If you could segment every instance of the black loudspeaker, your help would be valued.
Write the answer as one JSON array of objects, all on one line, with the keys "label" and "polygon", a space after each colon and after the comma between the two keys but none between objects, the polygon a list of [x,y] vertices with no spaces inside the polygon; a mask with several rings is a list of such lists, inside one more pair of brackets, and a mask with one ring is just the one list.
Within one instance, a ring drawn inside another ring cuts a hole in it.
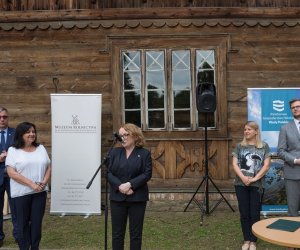
[{"label": "black loudspeaker", "polygon": [[215,85],[213,84],[205,83],[201,83],[200,85],[199,83],[196,89],[196,100],[198,112],[202,112],[206,113],[213,112],[216,110],[216,92]]}]

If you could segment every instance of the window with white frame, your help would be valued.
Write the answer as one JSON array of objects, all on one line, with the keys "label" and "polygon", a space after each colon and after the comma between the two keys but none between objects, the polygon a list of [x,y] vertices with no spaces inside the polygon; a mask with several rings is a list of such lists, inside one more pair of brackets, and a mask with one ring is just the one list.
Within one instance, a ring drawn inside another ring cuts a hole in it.
[{"label": "window with white frame", "polygon": [[197,84],[216,84],[215,50],[211,49],[163,49],[153,50],[138,49],[134,50],[121,50],[123,92],[122,96],[123,100],[123,122],[131,122],[141,127],[145,130],[164,130],[168,131],[179,130],[196,130],[200,127],[204,127],[204,115],[207,115],[208,128],[215,128],[216,124],[215,113],[211,113],[203,114],[198,112],[195,103],[195,91]]}]

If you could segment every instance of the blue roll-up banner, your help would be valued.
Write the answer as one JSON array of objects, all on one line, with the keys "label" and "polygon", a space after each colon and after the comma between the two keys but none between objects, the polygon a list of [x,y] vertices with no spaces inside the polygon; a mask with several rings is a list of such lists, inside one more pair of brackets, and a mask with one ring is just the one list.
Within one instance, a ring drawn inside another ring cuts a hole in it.
[{"label": "blue roll-up banner", "polygon": [[261,213],[264,215],[271,213],[287,213],[287,205],[283,175],[283,162],[277,155],[277,148],[279,132],[281,127],[291,121],[293,118],[289,105],[289,100],[300,97],[300,88],[247,88],[248,106],[248,120],[252,120],[257,122],[261,129],[262,140],[269,144],[272,155],[271,165],[269,170],[265,177],[265,190],[263,198],[263,204]]}]

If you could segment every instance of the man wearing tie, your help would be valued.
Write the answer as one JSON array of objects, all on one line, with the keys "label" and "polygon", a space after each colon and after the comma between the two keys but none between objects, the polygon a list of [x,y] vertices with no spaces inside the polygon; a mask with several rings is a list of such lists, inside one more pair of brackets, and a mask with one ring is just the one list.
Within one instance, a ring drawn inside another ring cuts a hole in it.
[{"label": "man wearing tie", "polygon": [[298,216],[298,212],[300,208],[300,158],[300,103],[300,99],[292,99],[289,103],[294,119],[290,122],[282,127],[280,131],[278,143],[278,155],[284,162],[284,176],[288,207],[288,216]]},{"label": "man wearing tie", "polygon": [[8,127],[8,112],[6,108],[0,106],[0,153],[1,151],[0,158],[0,248],[3,244],[3,241],[5,237],[3,230],[3,218],[4,196],[6,190],[11,212],[12,221],[13,225],[13,236],[17,242],[17,234],[16,217],[14,204],[10,196],[10,179],[7,174],[5,168],[5,161],[8,148],[13,144],[15,129]]}]

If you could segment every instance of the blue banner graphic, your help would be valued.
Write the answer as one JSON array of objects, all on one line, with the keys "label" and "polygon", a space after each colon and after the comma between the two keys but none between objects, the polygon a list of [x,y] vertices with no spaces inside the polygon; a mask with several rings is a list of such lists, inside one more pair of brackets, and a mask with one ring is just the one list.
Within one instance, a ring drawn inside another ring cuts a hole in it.
[{"label": "blue banner graphic", "polygon": [[271,167],[265,177],[265,190],[263,198],[262,214],[271,213],[286,213],[287,211],[286,199],[283,175],[283,162],[277,156],[277,148],[279,132],[281,127],[291,121],[293,118],[289,105],[289,100],[300,97],[300,88],[250,88],[247,90],[248,98],[248,120],[252,120],[257,122],[261,129],[262,140],[269,144],[272,155]]}]

